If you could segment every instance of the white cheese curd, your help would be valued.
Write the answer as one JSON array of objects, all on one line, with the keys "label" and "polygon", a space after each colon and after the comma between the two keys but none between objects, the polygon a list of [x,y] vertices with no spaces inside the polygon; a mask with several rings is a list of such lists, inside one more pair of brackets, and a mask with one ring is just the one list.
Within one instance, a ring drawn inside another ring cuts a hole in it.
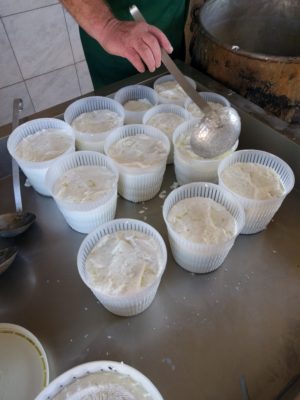
[{"label": "white cheese curd", "polygon": [[162,268],[162,260],[158,244],[155,239],[143,233],[136,231],[120,231],[102,237],[87,257],[85,266],[88,280],[92,288],[100,291],[108,295],[122,295],[135,293],[151,284],[160,273]]},{"label": "white cheese curd", "polygon": [[115,371],[103,371],[91,374],[77,379],[59,392],[54,398],[53,400],[91,400],[95,399],[104,400],[143,400],[151,400],[152,396],[144,388],[141,384],[129,376]]},{"label": "white cheese curd", "polygon": [[147,121],[147,125],[150,125],[158,129],[159,129],[166,134],[171,142],[172,142],[172,136],[174,131],[180,124],[184,122],[184,118],[174,113],[170,112],[161,112],[163,113],[158,113],[154,115]]},{"label": "white cheese curd", "polygon": [[[190,142],[192,133],[198,130],[199,128],[199,124],[197,123],[191,130],[183,133],[178,136],[176,140],[175,145],[176,149],[180,152],[181,156],[187,159],[200,160],[204,160],[206,159],[202,157],[195,153],[192,149],[191,143]],[[231,153],[231,150],[230,150],[226,152],[213,158],[210,159],[212,160],[220,160],[224,158]]]},{"label": "white cheese curd", "polygon": [[130,100],[124,103],[123,106],[126,111],[137,112],[141,112],[145,111],[149,109],[154,106],[146,99],[139,99],[137,100]]},{"label": "white cheese curd", "polygon": [[227,211],[225,207],[211,199],[199,197],[193,197],[191,198],[183,199],[174,205],[170,210],[167,219],[174,230],[185,239],[196,243],[211,244],[217,244],[222,243],[233,238],[236,233],[236,222],[234,217]]},{"label": "white cheese curd", "polygon": [[284,194],[284,189],[279,176],[273,169],[259,164],[247,162],[248,163],[236,163],[224,169],[221,175],[222,180],[227,187],[234,192],[243,197],[256,200],[265,200],[279,197]]},{"label": "white cheese curd", "polygon": [[188,97],[184,90],[182,88],[176,81],[171,80],[158,84],[156,84],[154,90],[161,96],[171,101],[174,100],[180,100],[184,99]]},{"label": "white cheese curd", "polygon": [[71,125],[75,129],[80,132],[87,133],[100,133],[109,131],[118,126],[120,126],[122,118],[115,112],[106,109],[102,110],[97,110],[90,112],[84,113],[80,115],[73,120]]},{"label": "white cheese curd", "polygon": [[122,139],[111,145],[108,151],[108,155],[115,161],[123,165],[132,167],[145,168],[159,164],[167,157],[167,150],[162,141],[158,139],[142,134],[139,135],[131,136]]},{"label": "white cheese curd", "polygon": [[49,160],[56,158],[67,151],[70,147],[73,141],[72,137],[66,133],[63,129],[51,128],[47,128],[39,131],[22,139],[18,144],[15,151],[16,156],[27,161],[36,162],[41,162]]},{"label": "white cheese curd", "polygon": [[73,168],[65,172],[56,182],[54,186],[54,196],[58,199],[74,203],[81,203],[93,201],[96,201],[110,192],[116,184],[116,176],[109,170],[105,167],[97,166],[78,166],[80,167]]},{"label": "white cheese curd", "polygon": [[[197,118],[201,118],[205,115],[203,111],[193,102],[192,102],[188,105],[187,109],[192,115],[193,117]],[[211,109],[217,112],[226,107],[219,103],[209,101],[208,104],[210,105]]]}]

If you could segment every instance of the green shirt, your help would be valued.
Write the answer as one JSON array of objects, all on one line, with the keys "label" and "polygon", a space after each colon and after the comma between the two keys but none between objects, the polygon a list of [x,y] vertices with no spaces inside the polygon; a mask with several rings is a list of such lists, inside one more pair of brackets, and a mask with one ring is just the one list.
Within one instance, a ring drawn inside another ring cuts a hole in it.
[{"label": "green shirt", "polygon": [[[174,49],[172,56],[173,58],[184,59],[185,52],[184,41],[184,27],[188,4],[188,0],[137,0],[133,1],[123,0],[109,0],[107,2],[110,6],[114,15],[121,20],[132,20],[129,10],[130,5],[134,4],[138,7],[148,23],[154,25],[163,31],[170,41]],[[84,31],[80,28],[80,33],[86,59],[95,89],[100,87],[120,80],[137,73],[136,69],[124,58],[110,55],[92,38]]]}]

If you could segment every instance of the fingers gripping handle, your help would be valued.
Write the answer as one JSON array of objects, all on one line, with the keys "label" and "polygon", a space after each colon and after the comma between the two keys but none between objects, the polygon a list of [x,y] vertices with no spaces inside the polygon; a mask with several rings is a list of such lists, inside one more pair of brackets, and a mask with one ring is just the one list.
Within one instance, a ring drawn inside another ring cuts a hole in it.
[{"label": "fingers gripping handle", "polygon": [[[194,88],[190,84],[167,53],[163,48],[161,48],[162,60],[163,63],[167,69],[174,77],[183,89],[192,100],[205,112],[211,110],[207,102],[202,99]],[[136,22],[146,22],[143,16],[136,5],[131,5],[129,10],[133,18]]]}]

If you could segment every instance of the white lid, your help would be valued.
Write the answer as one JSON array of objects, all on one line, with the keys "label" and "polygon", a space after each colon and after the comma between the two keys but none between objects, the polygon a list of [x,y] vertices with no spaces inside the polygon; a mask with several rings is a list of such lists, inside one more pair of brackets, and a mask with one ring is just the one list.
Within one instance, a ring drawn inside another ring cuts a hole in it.
[{"label": "white lid", "polygon": [[22,399],[23,400],[31,400],[35,398],[41,390],[45,388],[49,382],[49,369],[46,354],[40,342],[31,332],[20,326],[7,323],[0,323],[0,377],[1,399],[10,400]]}]

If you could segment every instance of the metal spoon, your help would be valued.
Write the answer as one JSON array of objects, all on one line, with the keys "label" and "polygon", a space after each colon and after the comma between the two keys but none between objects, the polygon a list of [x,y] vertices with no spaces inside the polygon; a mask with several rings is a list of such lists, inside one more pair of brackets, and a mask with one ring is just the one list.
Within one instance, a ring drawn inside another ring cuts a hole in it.
[{"label": "metal spoon", "polygon": [[[205,115],[199,125],[199,130],[192,131],[191,140],[191,146],[193,151],[200,156],[204,158],[213,158],[229,150],[236,142],[239,136],[241,127],[240,118],[236,110],[231,107],[224,107],[221,112],[216,113],[209,105],[197,92],[190,84],[163,48],[161,50],[163,63],[168,70],[174,77],[186,93],[202,111]],[[136,5],[132,5],[129,10],[134,20],[138,22],[146,22]]]},{"label": "metal spoon", "polygon": [[11,246],[13,247],[5,248],[0,250],[0,275],[5,271],[8,269],[8,268],[13,262],[16,256],[18,251],[16,247],[15,246]]},{"label": "metal spoon", "polygon": [[[17,162],[12,157],[12,167],[13,183],[14,197],[16,209],[16,213],[9,213],[0,215],[0,236],[5,237],[13,237],[18,235],[22,233],[28,229],[35,220],[36,218],[34,214],[27,212],[23,212],[22,203],[20,184],[19,169]],[[12,131],[18,126],[19,118],[19,113],[23,108],[23,103],[22,99],[14,99],[13,104],[13,108]]]}]

